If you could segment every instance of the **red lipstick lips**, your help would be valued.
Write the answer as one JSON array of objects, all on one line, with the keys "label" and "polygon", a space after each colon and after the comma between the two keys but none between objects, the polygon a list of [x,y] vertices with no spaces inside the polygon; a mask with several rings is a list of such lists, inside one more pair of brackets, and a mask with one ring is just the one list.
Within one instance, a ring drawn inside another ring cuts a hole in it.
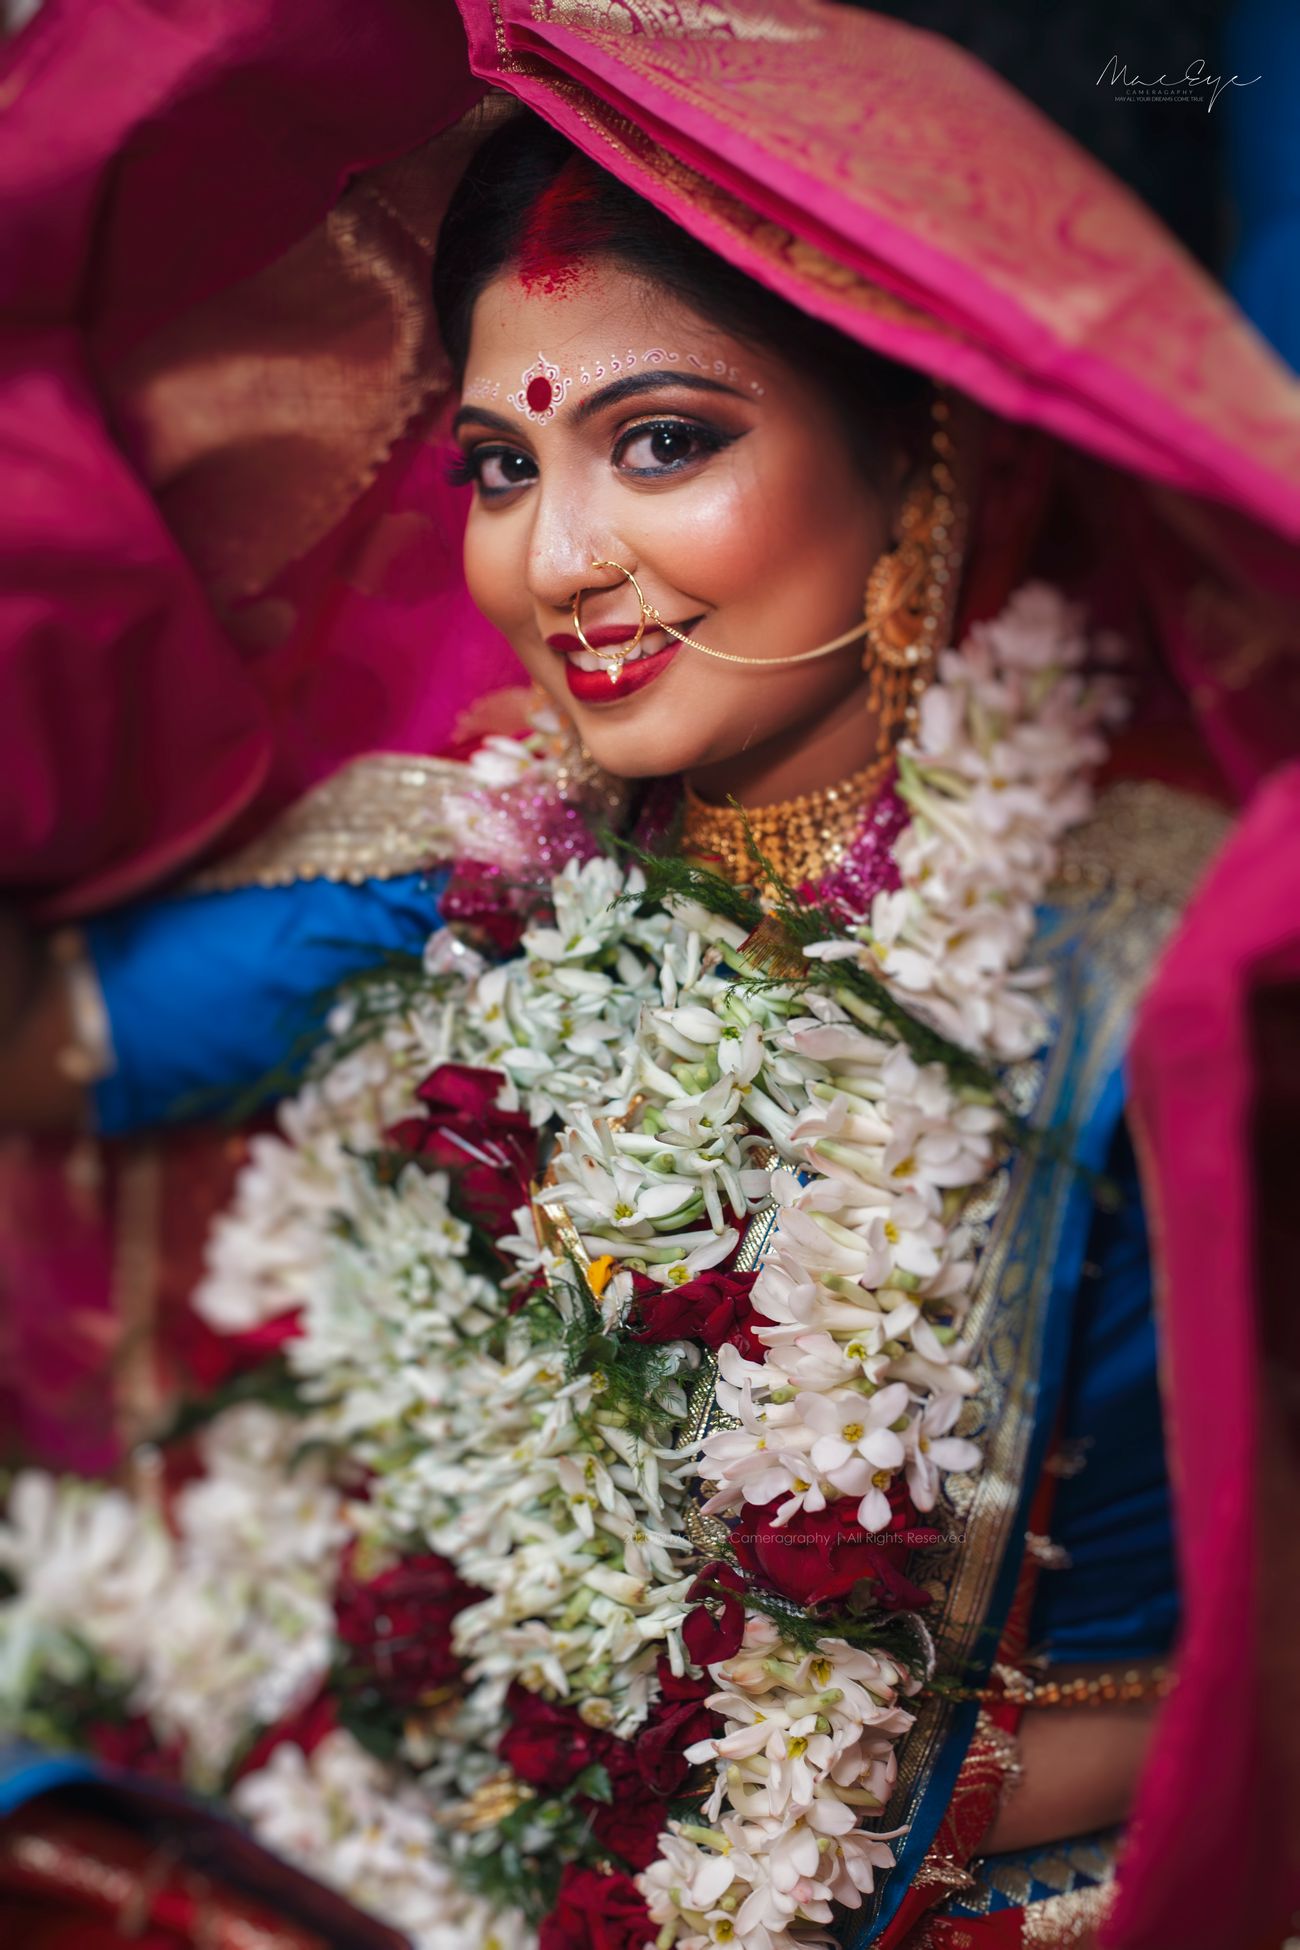
[{"label": "red lipstick lips", "polygon": [[[636,625],[631,624],[587,628],[586,633],[589,644],[598,649],[611,648],[620,643],[630,643],[636,632]],[[546,638],[548,646],[564,654],[580,650],[583,646],[575,633],[558,633]]]},{"label": "red lipstick lips", "polygon": [[[592,671],[581,668],[573,659],[573,654],[584,648],[574,633],[556,633],[546,638],[547,646],[566,657],[566,681],[571,695],[580,702],[594,705],[619,701],[643,688],[666,670],[680,647],[674,640],[668,638],[661,649],[649,651],[624,665],[612,683],[608,669]],[[615,624],[586,628],[588,643],[595,650],[611,650],[621,644],[630,645],[636,631],[634,624]],[[688,631],[699,618],[677,626]],[[663,634],[652,628],[645,633],[650,637]]]},{"label": "red lipstick lips", "polygon": [[611,682],[609,670],[584,670],[571,659],[566,660],[566,681],[571,695],[579,701],[593,705],[618,701],[645,687],[666,669],[677,653],[679,646],[671,641],[664,650],[646,655],[624,665],[616,678]]}]

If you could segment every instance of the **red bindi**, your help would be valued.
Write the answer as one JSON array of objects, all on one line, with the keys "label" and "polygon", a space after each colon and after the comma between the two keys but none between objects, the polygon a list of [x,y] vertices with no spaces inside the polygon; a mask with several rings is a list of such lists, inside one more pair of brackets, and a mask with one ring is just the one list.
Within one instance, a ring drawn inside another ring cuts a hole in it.
[{"label": "red bindi", "polygon": [[538,359],[521,375],[520,390],[507,396],[510,405],[538,424],[548,424],[558,406],[562,404],[570,388],[571,378],[539,352]]}]

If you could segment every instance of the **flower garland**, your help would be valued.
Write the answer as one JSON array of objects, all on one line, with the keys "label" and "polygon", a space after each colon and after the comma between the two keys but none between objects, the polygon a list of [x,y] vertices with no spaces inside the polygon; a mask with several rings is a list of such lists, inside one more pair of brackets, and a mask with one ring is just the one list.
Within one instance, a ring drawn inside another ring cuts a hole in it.
[{"label": "flower garland", "polygon": [[[195,1304],[212,1329],[259,1352],[280,1341],[279,1406],[249,1402],[217,1412],[199,1440],[202,1475],[170,1490],[165,1457],[135,1497],[27,1474],[14,1489],[0,1555],[17,1588],[0,1613],[0,1699],[28,1730],[86,1740],[107,1710],[168,1751],[191,1782],[221,1787],[264,1839],[434,1949],[735,1944],[766,1950],[823,1942],[836,1905],[856,1907],[893,1860],[889,1836],[860,1824],[884,1811],[925,1665],[907,1618],[929,1601],[903,1567],[946,1474],[980,1466],[962,1414],[977,1385],[962,1336],[975,1259],[961,1211],[1011,1135],[992,1068],[1034,1052],[1048,1031],[1025,955],[1064,831],[1084,817],[1115,689],[1089,674],[1078,616],[1052,589],[1033,584],[941,661],[898,775],[909,819],[893,851],[901,882],[859,919],[790,896],[775,963],[740,895],[699,874],[573,856],[514,929],[520,953],[495,962],[444,929],[414,971],[386,971],[340,999],[316,1074],[253,1151]],[[548,777],[543,748],[494,739],[469,775],[473,795]]]}]

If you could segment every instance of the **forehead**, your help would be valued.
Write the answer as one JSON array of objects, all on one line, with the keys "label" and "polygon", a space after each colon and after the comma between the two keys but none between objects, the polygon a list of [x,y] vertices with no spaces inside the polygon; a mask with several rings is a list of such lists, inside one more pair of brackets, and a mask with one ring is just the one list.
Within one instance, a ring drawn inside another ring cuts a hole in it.
[{"label": "forehead", "polygon": [[[537,279],[522,280],[514,271],[505,271],[485,287],[474,307],[466,369],[467,382],[485,372],[497,378],[502,363],[510,365],[522,351],[532,360],[540,354],[559,364],[581,357],[604,362],[632,353],[638,361],[653,351],[719,359],[730,349],[730,363],[736,363],[743,351],[737,342],[661,288],[608,259],[593,260],[552,285]],[[746,348],[749,363],[753,364],[753,348]]]}]

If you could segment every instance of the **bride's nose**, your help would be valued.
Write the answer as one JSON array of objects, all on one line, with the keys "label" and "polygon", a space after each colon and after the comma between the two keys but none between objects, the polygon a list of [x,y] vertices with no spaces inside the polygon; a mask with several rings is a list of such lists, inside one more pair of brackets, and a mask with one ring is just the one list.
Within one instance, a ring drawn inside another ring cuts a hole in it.
[{"label": "bride's nose", "polygon": [[622,579],[610,568],[593,566],[599,559],[626,560],[626,548],[613,536],[598,531],[587,510],[578,506],[572,496],[537,496],[526,568],[529,593],[540,606],[555,611],[568,610],[579,593],[617,587]]}]

